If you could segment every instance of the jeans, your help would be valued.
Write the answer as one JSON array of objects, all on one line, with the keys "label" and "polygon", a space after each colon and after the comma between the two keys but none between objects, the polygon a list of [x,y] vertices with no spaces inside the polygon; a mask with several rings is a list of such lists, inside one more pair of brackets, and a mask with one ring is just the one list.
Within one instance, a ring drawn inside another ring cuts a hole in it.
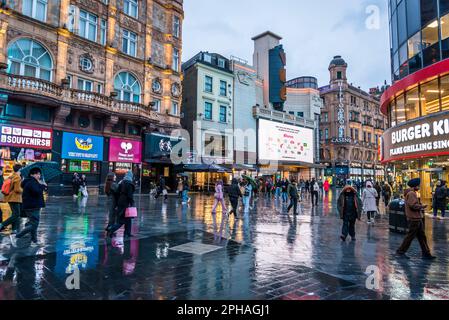
[{"label": "jeans", "polygon": [[288,211],[289,213],[292,207],[293,207],[294,211],[294,214],[297,214],[298,198],[296,197],[291,197],[290,204],[288,207]]},{"label": "jeans", "polygon": [[188,191],[187,190],[183,190],[182,193],[182,202],[187,203],[189,199],[188,195]]},{"label": "jeans", "polygon": [[352,239],[355,239],[355,228],[356,218],[347,216],[345,216],[343,220],[342,235],[345,238],[347,238],[348,234],[350,235]]},{"label": "jeans", "polygon": [[288,196],[287,192],[282,192],[282,199],[285,204],[288,200]]},{"label": "jeans", "polygon": [[28,222],[26,223],[26,227],[19,233],[15,236],[18,238],[21,238],[30,232],[31,236],[31,241],[36,243],[37,241],[37,230],[39,225],[40,217],[40,209],[36,209],[34,210],[26,210],[26,213],[28,218]]},{"label": "jeans", "polygon": [[21,203],[18,203],[10,202],[9,205],[11,209],[12,213],[10,217],[2,223],[3,227],[5,227],[9,225],[12,225],[12,229],[14,230],[18,230],[20,226],[20,217],[21,207]]},{"label": "jeans", "polygon": [[250,208],[250,204],[251,196],[245,196],[243,197],[244,211],[246,213],[248,213]]},{"label": "jeans", "polygon": [[419,221],[409,221],[409,231],[406,236],[401,247],[396,251],[400,254],[405,254],[408,250],[410,248],[411,244],[415,237],[417,238],[421,247],[422,253],[425,256],[430,256],[431,254],[430,249],[427,243],[427,238],[425,232],[424,219]]},{"label": "jeans", "polygon": [[318,191],[312,191],[312,198],[311,196],[312,201],[312,205],[318,206]]},{"label": "jeans", "polygon": [[275,190],[275,193],[276,199],[280,199],[281,195],[281,188],[277,187]]},{"label": "jeans", "polygon": [[438,210],[440,210],[443,218],[445,217],[445,209],[447,209],[443,206],[439,207],[438,206],[434,206],[433,213],[434,211],[434,216],[437,217],[438,215]]}]

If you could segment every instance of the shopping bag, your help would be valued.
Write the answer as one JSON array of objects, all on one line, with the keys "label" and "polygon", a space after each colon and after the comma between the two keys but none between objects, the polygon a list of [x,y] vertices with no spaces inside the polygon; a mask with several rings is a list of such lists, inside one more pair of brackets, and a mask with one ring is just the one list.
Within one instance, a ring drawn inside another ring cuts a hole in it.
[{"label": "shopping bag", "polygon": [[136,218],[137,216],[137,208],[135,207],[128,207],[125,211],[125,217],[128,218]]}]

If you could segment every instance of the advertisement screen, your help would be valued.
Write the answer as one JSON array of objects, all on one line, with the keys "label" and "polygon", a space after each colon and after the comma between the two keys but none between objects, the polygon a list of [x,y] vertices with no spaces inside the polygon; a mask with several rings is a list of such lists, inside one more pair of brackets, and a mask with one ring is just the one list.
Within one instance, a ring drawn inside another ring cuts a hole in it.
[{"label": "advertisement screen", "polygon": [[261,119],[259,122],[259,159],[262,160],[298,162],[313,163],[314,161],[314,145],[313,141],[314,131],[311,129],[294,126],[275,122]]},{"label": "advertisement screen", "polygon": [[35,128],[19,126],[15,125],[6,125],[1,124],[0,127],[0,142],[2,146],[10,146],[30,148],[35,148],[43,150],[52,150],[52,129]]},{"label": "advertisement screen", "polygon": [[103,159],[103,137],[79,134],[64,132],[63,135],[62,154],[62,158],[65,159],[83,160],[102,161]]},{"label": "advertisement screen", "polygon": [[114,138],[110,138],[109,161],[113,162],[134,163],[141,163],[142,159],[141,151],[142,149],[142,142],[140,141],[126,140]]}]

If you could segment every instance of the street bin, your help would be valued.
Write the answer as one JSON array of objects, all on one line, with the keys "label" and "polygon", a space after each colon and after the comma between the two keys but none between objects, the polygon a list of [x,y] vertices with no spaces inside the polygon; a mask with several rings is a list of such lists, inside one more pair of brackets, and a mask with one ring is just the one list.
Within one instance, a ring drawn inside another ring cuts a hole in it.
[{"label": "street bin", "polygon": [[408,223],[405,212],[405,201],[402,199],[396,199],[391,202],[388,208],[389,220],[389,225],[390,231],[395,233],[406,234],[408,231]]}]

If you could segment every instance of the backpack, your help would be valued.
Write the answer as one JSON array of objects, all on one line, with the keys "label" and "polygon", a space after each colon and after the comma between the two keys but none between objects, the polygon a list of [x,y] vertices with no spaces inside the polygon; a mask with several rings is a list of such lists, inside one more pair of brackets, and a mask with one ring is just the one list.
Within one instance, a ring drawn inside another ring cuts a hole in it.
[{"label": "backpack", "polygon": [[289,186],[290,190],[289,191],[291,197],[297,197],[297,191],[295,189],[297,188],[293,185]]},{"label": "backpack", "polygon": [[7,196],[11,193],[12,189],[12,180],[11,178],[7,178],[9,179],[5,180],[2,186],[1,191],[3,195]]}]

